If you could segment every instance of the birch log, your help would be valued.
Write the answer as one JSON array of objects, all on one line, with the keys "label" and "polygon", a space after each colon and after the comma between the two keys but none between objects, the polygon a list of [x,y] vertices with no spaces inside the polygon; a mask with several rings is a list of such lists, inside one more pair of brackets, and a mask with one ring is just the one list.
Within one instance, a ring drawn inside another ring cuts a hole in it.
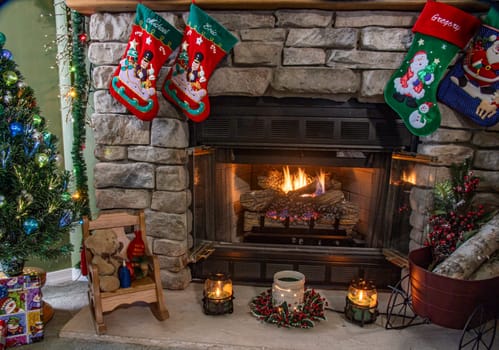
[{"label": "birch log", "polygon": [[495,258],[497,259],[490,259],[479,267],[470,277],[469,279],[472,280],[480,280],[492,278],[499,277],[499,258]]},{"label": "birch log", "polygon": [[434,273],[452,278],[461,279],[468,279],[495,251],[499,249],[499,213],[491,220],[481,227],[477,233],[461,245],[455,251],[433,270]]}]

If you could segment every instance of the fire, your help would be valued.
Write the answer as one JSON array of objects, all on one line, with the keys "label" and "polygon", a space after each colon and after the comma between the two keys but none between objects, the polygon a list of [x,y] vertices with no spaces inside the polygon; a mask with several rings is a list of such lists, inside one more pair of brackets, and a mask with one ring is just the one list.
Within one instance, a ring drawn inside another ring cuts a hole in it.
[{"label": "fire", "polygon": [[408,174],[404,171],[403,170],[401,180],[404,182],[414,184],[412,185],[416,184],[416,176],[415,172],[410,172],[412,173]]},{"label": "fire", "polygon": [[326,178],[326,173],[321,169],[318,175],[317,176],[316,190],[314,194],[317,196],[322,194],[326,192],[325,184]]},{"label": "fire", "polygon": [[[288,166],[283,168],[283,174],[284,180],[282,185],[281,190],[286,193],[299,189],[309,184],[314,181],[307,174],[304,169],[298,168],[297,171],[292,175]],[[314,194],[309,194],[313,196],[319,195],[325,192],[325,181],[326,175],[321,169],[316,179],[316,189]]]}]

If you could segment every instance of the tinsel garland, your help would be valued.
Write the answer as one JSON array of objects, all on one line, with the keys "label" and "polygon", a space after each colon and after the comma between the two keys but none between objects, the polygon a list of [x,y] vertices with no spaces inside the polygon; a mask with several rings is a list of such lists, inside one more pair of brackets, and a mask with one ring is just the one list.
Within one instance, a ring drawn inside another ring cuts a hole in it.
[{"label": "tinsel garland", "polygon": [[73,66],[72,85],[76,93],[72,101],[72,106],[71,110],[73,122],[73,134],[72,157],[76,189],[80,197],[79,199],[81,207],[81,215],[86,216],[90,215],[88,192],[88,184],[87,171],[83,151],[86,140],[85,121],[86,108],[88,101],[88,76],[86,71],[85,58],[85,50],[84,46],[85,42],[81,40],[81,36],[85,31],[85,24],[84,17],[76,11],[71,11],[72,27],[72,68]]},{"label": "tinsel garland", "polygon": [[305,329],[314,327],[316,321],[326,320],[325,312],[325,308],[328,304],[326,299],[313,289],[307,289],[304,294],[304,303],[295,310],[290,309],[288,304],[284,302],[281,306],[273,306],[272,301],[272,290],[268,289],[252,299],[249,305],[251,314],[258,319],[267,323],[275,324],[279,327],[291,328],[292,327]]}]

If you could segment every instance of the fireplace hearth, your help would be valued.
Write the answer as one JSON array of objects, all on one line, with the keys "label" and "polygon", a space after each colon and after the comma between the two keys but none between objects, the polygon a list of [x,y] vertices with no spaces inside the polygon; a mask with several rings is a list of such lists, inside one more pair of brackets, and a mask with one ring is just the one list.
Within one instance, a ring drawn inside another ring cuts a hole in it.
[{"label": "fireplace hearth", "polygon": [[[229,271],[234,281],[241,283],[264,284],[271,282],[275,272],[285,269],[297,270],[306,274],[309,283],[324,286],[345,286],[354,278],[360,276],[375,280],[383,287],[399,279],[399,270],[385,260],[382,252],[392,241],[391,223],[384,210],[401,204],[386,202],[399,200],[389,194],[389,181],[392,153],[411,151],[414,140],[393,113],[383,105],[350,102],[340,103],[326,100],[278,98],[216,97],[212,99],[212,111],[209,119],[202,124],[191,124],[191,164],[195,245],[208,244],[215,250],[208,259],[197,262],[193,267],[193,278],[205,279],[211,271]],[[287,171],[302,173],[309,181],[305,187],[294,189],[289,192],[276,188],[276,183],[282,182]],[[317,196],[313,193],[318,185],[315,175],[322,172],[327,179],[326,194]]]}]

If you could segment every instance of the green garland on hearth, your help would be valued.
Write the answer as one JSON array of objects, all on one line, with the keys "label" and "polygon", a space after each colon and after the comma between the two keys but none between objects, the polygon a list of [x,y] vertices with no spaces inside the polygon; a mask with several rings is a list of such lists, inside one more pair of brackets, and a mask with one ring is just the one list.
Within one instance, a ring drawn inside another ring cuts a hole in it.
[{"label": "green garland on hearth", "polygon": [[88,75],[86,71],[85,56],[85,50],[87,38],[85,31],[85,23],[84,16],[75,11],[71,11],[72,37],[72,63],[71,61],[72,101],[71,111],[73,122],[73,134],[72,157],[76,187],[80,197],[79,199],[81,206],[81,215],[90,216],[88,192],[88,182],[86,165],[83,153],[86,140],[85,121],[85,117],[88,100]]},{"label": "green garland on hearth", "polygon": [[273,306],[272,301],[272,290],[268,289],[252,299],[249,305],[252,315],[258,319],[267,323],[275,324],[279,327],[292,328],[290,327],[307,329],[314,327],[316,321],[326,320],[325,309],[328,304],[325,298],[313,289],[306,290],[304,294],[304,303],[299,306],[296,310],[292,310],[286,302],[279,306]]}]

